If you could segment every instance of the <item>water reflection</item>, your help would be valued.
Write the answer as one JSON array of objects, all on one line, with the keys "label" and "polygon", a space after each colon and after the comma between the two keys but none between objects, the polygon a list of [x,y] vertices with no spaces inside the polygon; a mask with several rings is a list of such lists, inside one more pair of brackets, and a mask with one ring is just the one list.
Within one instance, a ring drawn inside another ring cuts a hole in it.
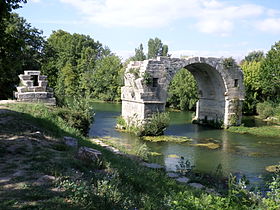
[{"label": "water reflection", "polygon": [[[280,139],[275,139],[258,137],[227,132],[226,130],[217,130],[191,124],[192,112],[170,112],[171,122],[165,133],[167,135],[176,135],[189,137],[193,139],[192,144],[212,142],[220,145],[219,149],[210,149],[206,147],[202,147],[194,146],[189,143],[179,143],[157,142],[159,143],[145,142],[151,151],[163,154],[154,158],[154,161],[165,165],[170,170],[175,170],[181,156],[190,161],[194,165],[196,170],[206,172],[213,172],[220,163],[225,174],[231,173],[238,174],[242,173],[254,181],[261,174],[265,172],[265,167],[269,165],[274,165],[279,163],[280,159]],[[114,129],[116,122],[116,117],[120,115],[122,105],[118,104],[95,103],[95,112],[96,110],[95,121],[90,130],[89,135],[102,137],[106,136],[115,137],[115,139],[125,145],[129,145],[133,147],[144,142],[132,134],[118,132]]]}]

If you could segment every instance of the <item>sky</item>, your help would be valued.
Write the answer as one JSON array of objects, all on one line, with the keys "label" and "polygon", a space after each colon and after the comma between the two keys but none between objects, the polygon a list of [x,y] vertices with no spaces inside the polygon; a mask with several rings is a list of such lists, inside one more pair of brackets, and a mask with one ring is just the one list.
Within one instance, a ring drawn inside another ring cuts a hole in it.
[{"label": "sky", "polygon": [[34,27],[43,31],[44,36],[48,37],[53,31],[61,29],[71,33],[76,33],[88,35],[110,48],[112,52],[124,59],[134,55],[134,51],[142,42],[146,53],[148,39],[157,37],[161,39],[163,43],[168,45],[170,54],[174,57],[187,56],[192,56],[233,57],[240,60],[250,52],[254,50],[262,50],[265,52],[271,48],[271,46],[280,40],[280,0],[28,0],[28,4],[23,4],[23,8],[15,10],[19,15],[23,17]]}]

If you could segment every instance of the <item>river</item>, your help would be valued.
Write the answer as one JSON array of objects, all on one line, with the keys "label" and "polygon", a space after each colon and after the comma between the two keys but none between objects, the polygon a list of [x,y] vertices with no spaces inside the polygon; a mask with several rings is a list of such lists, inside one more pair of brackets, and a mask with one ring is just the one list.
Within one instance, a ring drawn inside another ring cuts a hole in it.
[{"label": "river", "polygon": [[[189,137],[193,139],[194,143],[201,143],[210,140],[219,144],[221,148],[215,149],[211,149],[204,147],[191,146],[187,143],[157,142],[145,142],[151,151],[162,154],[154,158],[154,162],[165,165],[168,170],[176,170],[176,166],[181,156],[190,161],[195,167],[196,171],[209,173],[214,172],[219,164],[220,164],[225,175],[231,173],[237,176],[245,175],[253,183],[259,183],[265,173],[265,166],[278,164],[280,160],[280,138],[270,138],[258,137],[251,135],[233,133],[220,129],[213,129],[191,123],[192,116],[193,112],[180,112],[170,111],[170,126],[165,130],[165,135],[172,135]],[[121,113],[121,104],[101,103],[94,103],[95,116],[95,120],[90,129],[89,134],[90,137],[113,137],[113,141],[118,141],[125,146],[133,146],[145,143],[141,139],[131,134],[115,131],[116,119]]]}]

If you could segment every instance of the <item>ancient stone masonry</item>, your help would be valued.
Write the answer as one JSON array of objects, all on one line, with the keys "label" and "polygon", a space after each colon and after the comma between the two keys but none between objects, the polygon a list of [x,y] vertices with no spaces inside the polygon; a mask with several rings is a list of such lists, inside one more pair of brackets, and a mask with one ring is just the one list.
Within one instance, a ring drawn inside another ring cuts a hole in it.
[{"label": "ancient stone masonry", "polygon": [[183,59],[164,57],[158,57],[158,59],[141,61],[131,61],[127,67],[124,76],[125,84],[122,88],[121,92],[122,106],[122,117],[129,123],[137,124],[143,122],[155,112],[160,112],[164,111],[167,98],[167,91],[169,84],[176,72],[182,68],[188,69],[193,75],[197,82],[198,86],[199,100],[196,107],[196,114],[195,121],[200,124],[209,123],[219,123],[227,127],[233,125],[239,125],[241,122],[242,112],[242,103],[244,98],[243,74],[239,66],[225,66],[223,58],[215,58],[193,57]]},{"label": "ancient stone masonry", "polygon": [[47,81],[47,76],[41,75],[39,71],[28,70],[23,72],[25,73],[19,75],[20,80],[20,84],[17,88],[18,93],[17,91],[15,94],[16,99],[17,97],[17,101],[24,102],[40,102],[45,103],[50,105],[54,105],[56,104],[56,100],[53,96],[53,92],[52,88],[47,87],[48,82]]}]

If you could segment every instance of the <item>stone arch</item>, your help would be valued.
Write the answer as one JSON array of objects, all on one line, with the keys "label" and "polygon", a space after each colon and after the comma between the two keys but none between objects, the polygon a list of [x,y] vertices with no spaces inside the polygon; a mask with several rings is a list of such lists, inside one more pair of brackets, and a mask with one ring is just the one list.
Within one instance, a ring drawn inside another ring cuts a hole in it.
[{"label": "stone arch", "polygon": [[233,125],[237,125],[241,123],[241,118],[242,102],[244,99],[243,74],[240,68],[236,66],[225,66],[223,60],[219,58],[213,58],[193,57],[185,59],[163,57],[159,57],[154,60],[150,60],[131,62],[128,66],[125,72],[125,85],[122,89],[122,117],[128,122],[137,123],[142,122],[152,114],[157,111],[164,111],[167,98],[167,90],[170,82],[178,70],[182,68],[186,68],[192,73],[198,84],[199,98],[197,104],[195,121],[200,124],[209,123],[219,123],[227,127]]}]

